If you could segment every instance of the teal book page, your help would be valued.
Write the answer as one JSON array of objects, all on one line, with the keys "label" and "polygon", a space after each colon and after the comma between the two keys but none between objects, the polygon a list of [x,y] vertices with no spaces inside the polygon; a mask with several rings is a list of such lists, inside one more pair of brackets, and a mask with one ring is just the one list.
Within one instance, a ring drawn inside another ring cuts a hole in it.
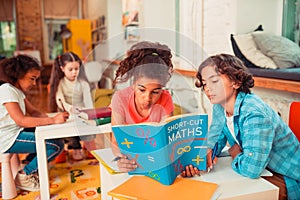
[{"label": "teal book page", "polygon": [[138,167],[136,170],[129,172],[129,174],[140,174],[148,176],[156,180],[165,185],[169,185],[173,183],[178,175],[179,175],[186,165],[192,164],[202,170],[206,169],[206,148],[207,120],[207,115],[199,114],[188,114],[172,117],[168,123],[156,123],[138,124],[114,126],[112,128],[121,152],[126,155],[130,159],[136,160]]},{"label": "teal book page", "polygon": [[136,170],[129,172],[129,174],[136,174],[145,175],[150,177],[166,185],[170,184],[169,176],[170,172],[169,171],[171,167],[171,163],[168,156],[167,147],[167,142],[165,134],[165,130],[163,125],[158,123],[152,123],[150,124],[140,124],[120,126],[113,126],[112,129],[116,138],[120,151],[130,159],[134,159],[137,163],[138,167]]},{"label": "teal book page", "polygon": [[206,162],[207,146],[206,142],[208,127],[208,116],[205,114],[201,114],[197,115],[185,115],[177,119],[170,122],[165,126],[168,139],[168,152],[169,158],[172,164],[172,174],[171,176],[176,178],[185,168],[186,166],[191,164],[196,167],[200,170],[206,170]]}]

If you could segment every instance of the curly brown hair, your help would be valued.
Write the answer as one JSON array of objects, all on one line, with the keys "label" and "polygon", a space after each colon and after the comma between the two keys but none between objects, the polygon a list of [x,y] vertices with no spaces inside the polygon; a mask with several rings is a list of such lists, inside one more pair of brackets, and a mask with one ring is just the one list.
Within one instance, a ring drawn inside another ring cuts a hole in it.
[{"label": "curly brown hair", "polygon": [[142,41],[133,45],[127,53],[127,57],[119,63],[120,65],[116,72],[116,76],[113,82],[114,87],[117,82],[124,82],[128,80],[128,79],[132,77],[135,79],[142,77],[147,77],[147,78],[159,80],[164,86],[168,81],[170,79],[173,68],[172,59],[171,61],[172,56],[171,51],[167,45],[164,45],[157,42]]},{"label": "curly brown hair", "polygon": [[51,73],[50,80],[50,87],[49,104],[49,108],[51,112],[56,112],[57,110],[56,99],[55,101],[57,89],[61,79],[65,76],[63,71],[61,70],[61,66],[65,66],[67,63],[72,62],[78,62],[80,66],[80,70],[79,72],[78,79],[82,79],[86,81],[87,81],[84,68],[82,64],[82,60],[80,59],[78,55],[72,52],[67,52],[61,55],[60,55],[55,58]]},{"label": "curly brown hair", "polygon": [[203,87],[203,85],[201,73],[202,69],[206,67],[207,66],[214,66],[216,72],[220,74],[224,74],[228,76],[229,79],[239,84],[240,86],[237,90],[237,92],[251,93],[250,87],[251,89],[254,85],[254,80],[252,75],[244,64],[238,57],[228,54],[216,54],[218,55],[211,56],[209,57],[201,63],[198,69],[198,71],[196,75],[197,79],[198,79],[195,84],[197,88]]},{"label": "curly brown hair", "polygon": [[15,85],[18,79],[23,78],[27,72],[33,69],[40,71],[42,71],[42,67],[40,66],[39,62],[36,58],[26,55],[17,55],[17,56],[1,60],[0,65],[0,79],[3,83],[6,82]]}]

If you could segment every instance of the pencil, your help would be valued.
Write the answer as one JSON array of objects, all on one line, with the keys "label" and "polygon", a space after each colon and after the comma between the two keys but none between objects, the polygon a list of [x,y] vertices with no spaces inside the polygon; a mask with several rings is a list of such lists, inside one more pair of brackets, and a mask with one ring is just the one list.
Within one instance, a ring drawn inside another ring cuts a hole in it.
[{"label": "pencil", "polygon": [[59,98],[58,100],[60,101],[63,111],[66,112],[66,110],[61,99]]},{"label": "pencil", "polygon": [[114,162],[115,162],[121,159],[122,158],[118,156],[116,157],[111,161]]},{"label": "pencil", "polygon": [[216,142],[213,148],[212,153],[212,163],[213,161],[216,156],[218,148],[218,142]]}]

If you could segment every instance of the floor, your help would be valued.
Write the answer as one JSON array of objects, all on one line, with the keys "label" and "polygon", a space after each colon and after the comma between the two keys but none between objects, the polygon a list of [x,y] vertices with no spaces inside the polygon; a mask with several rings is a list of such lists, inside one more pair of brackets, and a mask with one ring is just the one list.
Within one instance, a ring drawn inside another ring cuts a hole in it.
[{"label": "floor", "polygon": [[[47,85],[41,85],[31,90],[29,94],[27,94],[27,97],[31,103],[41,111],[46,113],[49,112],[48,103],[48,96]],[[79,161],[73,161],[70,159],[68,159],[67,165],[71,165],[67,167],[66,166],[67,170],[69,167],[74,165],[74,162],[79,168],[81,167],[83,168],[92,163],[96,163],[95,166],[97,167],[96,172],[97,173],[92,174],[93,179],[97,182],[91,186],[94,188],[99,188],[100,184],[100,174],[99,176],[100,171],[98,162],[96,159]],[[19,191],[19,195],[16,199],[20,200],[21,199],[36,199],[37,195],[34,193],[29,193],[25,191]],[[75,195],[73,194],[70,196],[64,196],[64,198],[52,198],[55,199],[62,199],[66,200],[73,199],[100,199],[100,195],[98,193],[97,198],[90,197],[86,198],[79,198]],[[51,163],[54,170],[50,171],[50,177],[55,175],[56,173],[55,169],[60,168],[61,168],[61,164],[57,164],[53,163]],[[79,186],[69,183],[66,190],[70,190],[71,188],[75,188]],[[19,156],[22,161],[26,156],[26,154],[23,154]],[[79,182],[80,185],[83,182]],[[63,193],[67,191],[64,191],[60,193]],[[97,136],[96,139],[97,141]],[[1,163],[0,166],[1,168]]]}]

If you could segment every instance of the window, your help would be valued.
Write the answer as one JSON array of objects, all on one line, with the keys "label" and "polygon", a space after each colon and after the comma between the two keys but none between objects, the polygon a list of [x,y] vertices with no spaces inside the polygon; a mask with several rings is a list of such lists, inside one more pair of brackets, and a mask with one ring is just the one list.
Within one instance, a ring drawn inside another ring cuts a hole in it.
[{"label": "window", "polygon": [[284,0],[283,13],[283,21],[282,36],[286,37],[291,40],[300,45],[300,0]]},{"label": "window", "polygon": [[61,27],[62,25],[66,25],[70,19],[76,19],[81,17],[81,0],[66,0],[62,1],[52,0],[43,0],[44,14],[44,36],[45,40],[44,41],[45,63],[51,64],[54,59],[59,55],[63,53],[62,39],[60,35]]},{"label": "window", "polygon": [[57,20],[59,19],[54,20],[50,19],[52,20],[45,20],[45,29],[43,30],[46,30],[45,37],[47,40],[47,46],[45,49],[46,58],[46,62],[48,62],[55,59],[57,56],[63,53],[63,50],[62,39],[59,33],[61,29],[61,26],[67,24],[68,20]]},{"label": "window", "polygon": [[13,53],[16,49],[16,33],[15,24],[13,21],[9,21],[3,22],[1,20],[0,25],[0,36],[1,34],[0,41],[0,54],[1,58],[5,57],[9,57],[13,56]]},{"label": "window", "polygon": [[4,0],[0,0],[0,56],[1,58],[6,57],[11,57],[16,49],[16,30],[14,18],[14,0],[8,0],[10,1]]}]

